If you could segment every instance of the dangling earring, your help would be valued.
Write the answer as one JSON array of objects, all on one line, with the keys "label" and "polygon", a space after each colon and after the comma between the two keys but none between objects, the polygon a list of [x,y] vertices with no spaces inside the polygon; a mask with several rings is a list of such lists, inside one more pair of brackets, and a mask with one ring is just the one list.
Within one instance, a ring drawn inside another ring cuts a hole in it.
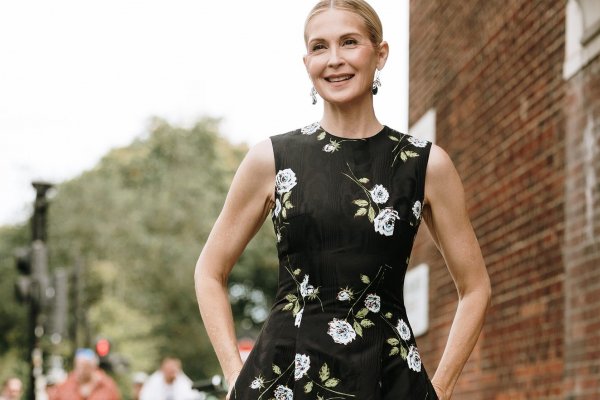
[{"label": "dangling earring", "polygon": [[372,94],[375,95],[378,93],[379,86],[380,87],[382,86],[379,74],[379,70],[377,70],[375,77],[375,79],[372,86]]},{"label": "dangling earring", "polygon": [[316,98],[317,92],[314,86],[313,86],[310,92],[310,95],[312,100],[312,104],[315,105],[317,102],[317,96]]}]

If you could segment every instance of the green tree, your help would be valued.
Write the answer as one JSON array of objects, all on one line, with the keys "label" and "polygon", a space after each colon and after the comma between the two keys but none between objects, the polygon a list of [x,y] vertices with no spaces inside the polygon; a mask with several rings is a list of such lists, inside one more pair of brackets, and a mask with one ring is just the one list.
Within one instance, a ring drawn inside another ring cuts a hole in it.
[{"label": "green tree", "polygon": [[[115,350],[129,359],[131,369],[151,371],[157,368],[161,357],[169,355],[181,358],[186,372],[195,380],[221,372],[200,319],[194,291],[193,274],[196,260],[221,209],[233,175],[247,150],[246,145],[233,145],[218,133],[219,120],[205,118],[189,129],[173,126],[159,119],[153,120],[147,134],[125,147],[112,150],[93,168],[70,180],[58,185],[49,210],[50,266],[72,267],[79,261],[85,267],[82,305],[87,311],[89,323],[75,327],[70,331],[87,332],[90,339],[102,335],[111,338]],[[252,334],[259,329],[277,285],[277,262],[273,229],[269,222],[259,231],[234,268],[230,281],[249,295],[236,297],[234,311],[241,332]],[[4,286],[14,283],[14,266],[2,257],[0,267],[10,272],[2,282],[2,299],[6,301],[0,308],[0,323],[8,327],[7,334],[0,338],[0,357],[13,347],[24,348],[16,332],[23,328],[24,311],[14,307],[14,297],[5,294]],[[7,255],[15,246],[28,243],[22,226],[0,229],[0,252]]]}]

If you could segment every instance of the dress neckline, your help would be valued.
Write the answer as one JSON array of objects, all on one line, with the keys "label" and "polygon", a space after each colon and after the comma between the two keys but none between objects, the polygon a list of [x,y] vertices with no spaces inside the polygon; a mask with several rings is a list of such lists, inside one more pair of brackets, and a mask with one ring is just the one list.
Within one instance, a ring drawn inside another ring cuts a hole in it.
[{"label": "dress neckline", "polygon": [[386,131],[387,127],[384,123],[382,129],[373,135],[361,138],[344,137],[333,134],[322,127],[321,128],[326,134],[327,135],[334,139],[338,140],[349,141],[366,141],[374,139],[379,136],[381,136],[384,131]]}]

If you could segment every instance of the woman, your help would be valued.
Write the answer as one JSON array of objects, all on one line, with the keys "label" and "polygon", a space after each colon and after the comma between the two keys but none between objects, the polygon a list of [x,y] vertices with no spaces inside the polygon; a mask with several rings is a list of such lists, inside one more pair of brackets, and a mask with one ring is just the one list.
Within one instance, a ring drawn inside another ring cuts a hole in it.
[{"label": "woman", "polygon": [[[462,185],[452,162],[443,150],[428,142],[395,131],[376,120],[372,99],[381,82],[374,75],[384,67],[389,51],[378,16],[364,0],[321,0],[310,13],[305,24],[306,54],[303,61],[315,89],[325,104],[321,121],[259,143],[250,150],[236,173],[223,209],[197,262],[195,277],[200,312],[229,386],[229,399],[449,399],[461,371],[479,336],[490,297],[490,284],[480,249],[467,215]],[[458,288],[459,302],[446,347],[434,377],[430,380],[421,361],[403,302],[403,283],[412,245],[421,219],[425,220]],[[243,364],[239,356],[227,291],[227,277],[237,259],[270,212],[276,232],[279,261],[279,287],[272,310],[248,359]]]}]

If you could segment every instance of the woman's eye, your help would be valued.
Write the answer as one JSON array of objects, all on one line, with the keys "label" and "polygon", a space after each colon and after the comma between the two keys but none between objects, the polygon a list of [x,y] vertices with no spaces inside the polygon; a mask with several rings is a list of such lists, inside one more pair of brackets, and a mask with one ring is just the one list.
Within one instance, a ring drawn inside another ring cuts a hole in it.
[{"label": "woman's eye", "polygon": [[322,44],[316,44],[312,46],[311,51],[317,51],[325,49],[325,46]]},{"label": "woman's eye", "polygon": [[346,46],[352,46],[358,44],[358,42],[354,39],[346,39],[343,41],[343,45]]}]

